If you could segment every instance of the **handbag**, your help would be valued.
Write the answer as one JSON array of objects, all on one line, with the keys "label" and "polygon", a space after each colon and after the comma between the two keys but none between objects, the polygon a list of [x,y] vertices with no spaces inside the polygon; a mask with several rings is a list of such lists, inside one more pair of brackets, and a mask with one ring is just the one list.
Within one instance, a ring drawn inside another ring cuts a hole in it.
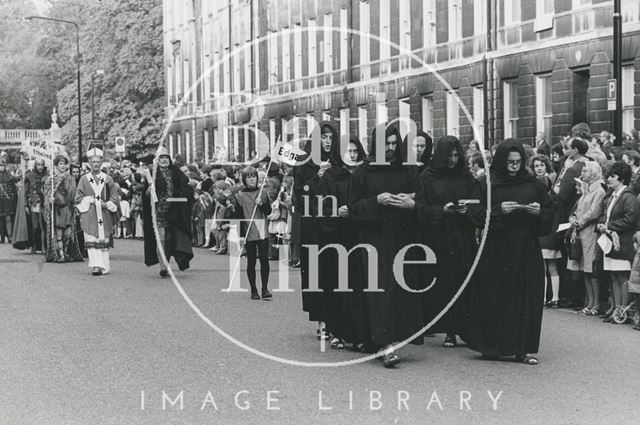
[{"label": "handbag", "polygon": [[579,237],[579,233],[576,228],[571,227],[567,232],[568,237],[566,240],[568,248],[569,259],[576,261],[582,260],[582,254],[583,254],[581,241]]}]

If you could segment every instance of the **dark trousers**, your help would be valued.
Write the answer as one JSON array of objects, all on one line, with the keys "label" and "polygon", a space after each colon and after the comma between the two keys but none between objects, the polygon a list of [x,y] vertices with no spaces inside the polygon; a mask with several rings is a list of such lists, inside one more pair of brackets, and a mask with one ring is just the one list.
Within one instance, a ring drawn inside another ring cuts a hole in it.
[{"label": "dark trousers", "polygon": [[252,292],[257,292],[256,281],[256,268],[257,258],[260,262],[260,271],[262,287],[263,291],[267,289],[269,275],[270,269],[268,257],[269,243],[268,237],[260,240],[248,241],[245,246],[246,250],[248,263],[247,266],[247,273]]}]

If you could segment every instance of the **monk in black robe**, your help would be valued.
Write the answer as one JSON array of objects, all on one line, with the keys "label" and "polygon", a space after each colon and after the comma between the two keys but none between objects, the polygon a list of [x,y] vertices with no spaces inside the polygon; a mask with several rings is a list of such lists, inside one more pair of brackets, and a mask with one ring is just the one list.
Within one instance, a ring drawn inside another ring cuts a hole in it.
[{"label": "monk in black robe", "polygon": [[349,216],[348,205],[351,173],[364,159],[366,154],[360,141],[354,137],[349,141],[344,154],[348,161],[343,160],[341,143],[333,143],[331,150],[330,167],[319,180],[318,195],[322,195],[322,216],[317,217],[318,229],[318,248],[324,250],[318,257],[319,287],[323,292],[317,295],[326,298],[324,304],[327,330],[333,337],[330,343],[331,348],[340,349],[345,348],[345,342],[353,343],[357,347],[368,339],[363,319],[365,312],[364,286],[355,287],[359,281],[356,274],[358,269],[354,267],[348,268],[347,279],[348,288],[353,292],[338,292],[339,282],[338,250],[327,245],[333,244],[344,248],[348,251],[356,245],[356,224]]},{"label": "monk in black robe", "polygon": [[[417,233],[412,210],[415,204],[413,200],[417,176],[415,167],[402,166],[401,136],[396,126],[388,126],[378,141],[376,136],[384,127],[379,125],[380,129],[372,132],[370,158],[353,172],[350,190],[349,214],[357,224],[357,242],[368,244],[377,250],[378,263],[374,265],[373,275],[369,275],[369,258],[364,249],[358,248],[350,261],[358,270],[364,286],[376,281],[380,291],[366,291],[366,320],[371,348],[380,350],[385,367],[392,367],[400,361],[392,346],[417,334],[412,343],[422,343],[422,337],[418,335],[423,325],[423,318],[420,293],[414,291],[426,288],[403,288],[394,275],[394,261],[399,252],[406,246],[417,242]],[[384,143],[385,161],[380,158],[376,162],[376,147]],[[404,283],[415,280],[407,278]]]},{"label": "monk in black robe", "polygon": [[[486,241],[473,282],[469,289],[469,306],[468,329],[464,339],[470,348],[483,354],[484,358],[495,358],[503,356],[515,356],[516,360],[528,364],[537,364],[538,360],[530,354],[537,353],[539,346],[544,296],[545,273],[539,238],[550,232],[554,205],[549,198],[545,185],[530,173],[525,166],[525,154],[522,145],[513,139],[508,139],[498,146],[490,168],[491,188],[491,216]],[[486,211],[487,187],[486,180],[481,179],[481,207],[477,211],[477,222],[483,226]]]},{"label": "monk in black robe", "polygon": [[309,286],[309,251],[307,245],[317,245],[318,233],[316,217],[318,209],[316,196],[318,192],[319,179],[330,166],[329,160],[331,155],[331,148],[333,144],[338,142],[338,136],[336,131],[330,123],[325,121],[312,130],[312,137],[304,146],[307,157],[312,156],[312,146],[314,142],[320,144],[320,164],[316,164],[312,158],[302,165],[294,167],[293,171],[294,183],[293,194],[296,213],[300,215],[300,262],[303,310],[308,313],[310,321],[318,322],[317,339],[329,340],[329,335],[326,331],[325,323],[326,303],[328,299],[322,293],[305,291]]},{"label": "monk in black robe", "polygon": [[[173,256],[181,271],[188,269],[190,265],[190,261],[193,257],[191,216],[194,199],[194,190],[189,184],[189,179],[171,160],[166,149],[160,148],[157,155],[158,165],[153,188],[145,181],[143,196],[143,216],[145,264],[151,266],[159,263],[160,256],[152,219],[151,204],[151,193],[154,189],[158,200],[155,206],[159,237],[168,263]],[[164,262],[161,266],[160,274],[163,278],[169,276]]]},{"label": "monk in black robe", "polygon": [[[424,232],[427,244],[435,253],[437,258],[436,279],[433,287],[424,295],[425,319],[428,324],[442,312],[459,290],[465,280],[475,258],[477,250],[474,225],[468,214],[468,206],[460,204],[461,200],[479,199],[479,184],[467,168],[463,148],[458,139],[453,136],[445,136],[439,140],[429,166],[420,176],[416,196],[416,212],[418,219],[424,226]],[[456,336],[464,331],[464,294],[460,294],[456,301],[446,313],[428,329],[428,333],[446,333],[445,347],[457,346]]]}]

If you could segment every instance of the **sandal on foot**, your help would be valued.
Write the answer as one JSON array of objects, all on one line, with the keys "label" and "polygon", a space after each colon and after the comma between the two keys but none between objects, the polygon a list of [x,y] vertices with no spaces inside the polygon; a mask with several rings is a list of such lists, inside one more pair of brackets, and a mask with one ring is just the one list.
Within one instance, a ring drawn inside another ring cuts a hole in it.
[{"label": "sandal on foot", "polygon": [[515,361],[521,363],[529,365],[537,365],[539,360],[535,357],[531,355],[527,354],[528,355],[516,355],[515,357]]},{"label": "sandal on foot", "polygon": [[341,350],[345,348],[345,344],[343,340],[339,338],[335,337],[331,340],[330,344],[330,348],[338,350]]},{"label": "sandal on foot", "polygon": [[398,355],[393,352],[389,352],[391,353],[384,354],[382,357],[382,361],[385,368],[394,368],[400,361],[400,359]]},{"label": "sandal on foot", "polygon": [[164,278],[164,277],[168,277],[169,275],[167,270],[165,269],[161,269],[159,273],[160,276]]},{"label": "sandal on foot", "polygon": [[450,336],[448,335],[447,335],[442,345],[444,347],[448,348],[452,348],[457,346],[457,340],[455,335]]},{"label": "sandal on foot", "polygon": [[96,267],[94,267],[92,271],[92,275],[94,276],[98,276],[102,275],[102,272],[100,268]]}]

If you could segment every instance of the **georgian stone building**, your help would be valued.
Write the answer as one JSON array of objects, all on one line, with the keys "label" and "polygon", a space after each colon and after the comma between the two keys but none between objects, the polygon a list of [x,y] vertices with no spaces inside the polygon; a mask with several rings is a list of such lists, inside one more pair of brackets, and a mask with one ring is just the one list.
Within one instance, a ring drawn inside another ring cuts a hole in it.
[{"label": "georgian stone building", "polygon": [[[409,117],[436,139],[446,134],[458,135],[465,142],[475,137],[469,117],[474,119],[478,136],[489,144],[512,136],[530,142],[540,130],[555,142],[576,122],[587,121],[594,131],[612,130],[613,112],[607,110],[606,82],[612,77],[612,0],[207,0],[164,0],[164,30],[167,118],[172,118],[166,143],[173,154],[179,154],[187,161],[221,159],[247,160],[256,149],[256,134],[264,134],[272,142],[291,135],[283,132],[283,124],[297,116],[292,130],[304,136],[307,118],[334,120],[336,127],[365,141],[374,124],[398,117]],[[623,0],[623,130],[640,127],[640,0]]]}]

